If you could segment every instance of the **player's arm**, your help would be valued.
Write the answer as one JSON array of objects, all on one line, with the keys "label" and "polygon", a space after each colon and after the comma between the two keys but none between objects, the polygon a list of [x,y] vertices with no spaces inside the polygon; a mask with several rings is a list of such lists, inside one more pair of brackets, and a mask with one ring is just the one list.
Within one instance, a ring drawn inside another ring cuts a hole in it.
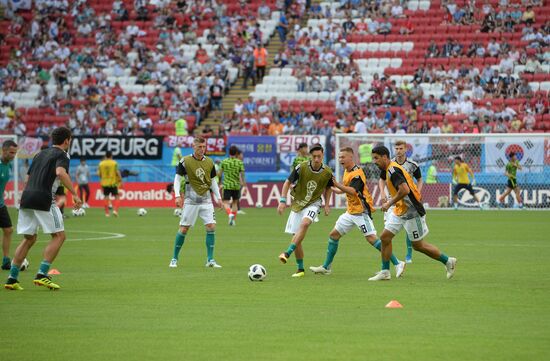
[{"label": "player's arm", "polygon": [[182,180],[186,174],[186,172],[185,168],[181,162],[179,162],[177,167],[175,176],[174,181],[174,187],[173,185],[175,195],[175,199],[176,207],[181,208],[182,208],[183,204],[182,203],[182,198],[180,193],[181,189]]},{"label": "player's arm", "polygon": [[222,208],[223,208],[223,201],[222,203],[219,187],[219,185],[216,179],[216,172],[215,167],[212,167],[211,174],[210,173],[211,181],[211,185],[210,189],[211,191],[214,195],[214,200],[216,204]]},{"label": "player's arm", "polygon": [[467,169],[468,173],[471,178],[471,181],[472,185],[475,185],[476,182],[474,173],[473,172],[469,166],[467,164]]},{"label": "player's arm", "polygon": [[520,160],[516,160],[516,164],[515,162],[517,169],[518,170],[522,170],[522,167],[519,161]]},{"label": "player's arm", "polygon": [[416,179],[418,192],[421,193],[423,185],[423,180],[420,168],[418,167],[416,167],[416,169],[413,174],[413,177]]},{"label": "player's arm", "polygon": [[283,188],[282,187],[281,197],[279,201],[278,209],[277,210],[278,214],[282,214],[287,205],[287,198],[288,192],[290,188],[291,183],[289,179],[288,179],[284,181]]},{"label": "player's arm", "polygon": [[82,204],[82,202],[78,196],[78,195],[72,183],[70,175],[67,172],[65,167],[61,166],[57,166],[56,169],[56,175],[60,180],[62,185],[72,194],[75,205],[75,208],[79,208]]},{"label": "player's arm", "polygon": [[397,191],[396,195],[389,198],[386,202],[382,204],[381,210],[385,212],[392,206],[398,202],[410,193],[410,189],[404,176],[398,168],[394,168],[392,173],[390,177],[390,180]]},{"label": "player's arm", "polygon": [[240,179],[240,183],[243,188],[247,187],[246,186],[245,171],[244,167],[244,163],[242,163],[241,165],[240,174],[239,172]]},{"label": "player's arm", "polygon": [[333,180],[333,178],[331,178],[328,183],[324,191],[323,197],[325,202],[324,207],[324,212],[326,216],[328,216],[330,212],[330,200],[332,192],[332,188],[336,186]]},{"label": "player's arm", "polygon": [[381,195],[382,199],[382,203],[386,201],[386,182],[384,178],[382,178],[382,174],[384,174],[385,177],[385,172],[381,173],[381,176],[378,181],[379,188]]},{"label": "player's arm", "polygon": [[337,182],[333,175],[332,181],[334,184],[333,188],[339,189],[342,193],[348,194],[354,196],[358,195],[358,191],[356,187],[358,187],[358,183],[360,182],[362,188],[362,186],[363,182],[359,176],[353,179],[349,186],[346,186],[341,183]]},{"label": "player's arm", "polygon": [[118,169],[118,165],[115,165],[116,174],[118,182],[118,187],[122,187],[122,176],[120,170]]}]

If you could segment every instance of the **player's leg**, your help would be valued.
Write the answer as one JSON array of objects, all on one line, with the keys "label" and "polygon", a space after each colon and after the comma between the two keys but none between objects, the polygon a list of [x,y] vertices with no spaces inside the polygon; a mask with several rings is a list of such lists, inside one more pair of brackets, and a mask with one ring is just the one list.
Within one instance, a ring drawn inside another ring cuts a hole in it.
[{"label": "player's leg", "polygon": [[224,206],[224,208],[228,217],[230,217],[232,213],[232,205],[231,198],[229,190],[223,188],[222,199]]},{"label": "player's leg", "polygon": [[316,266],[309,267],[311,271],[317,274],[331,274],[331,266],[338,249],[339,243],[340,238],[350,230],[353,224],[349,225],[348,226],[345,220],[340,221],[342,217],[345,213],[340,216],[333,230],[329,234],[327,249],[327,254],[323,265],[315,267]]},{"label": "player's leg", "polygon": [[52,282],[48,274],[51,265],[56,258],[66,238],[64,227],[63,218],[59,208],[55,205],[51,205],[50,211],[34,211],[36,217],[44,233],[51,234],[51,239],[47,246],[45,247],[42,260],[38,271],[34,280],[34,284],[40,286],[44,286],[52,290],[58,290],[60,286]]},{"label": "player's leg", "polygon": [[514,190],[516,197],[517,202],[519,207],[522,208],[523,206],[523,204],[521,195],[521,191],[520,187],[516,184]]},{"label": "player's leg", "polygon": [[105,215],[106,217],[110,217],[110,212],[109,208],[110,202],[111,188],[109,187],[101,187],[103,188],[104,200],[104,207]]},{"label": "player's leg", "polygon": [[2,260],[1,269],[6,270],[10,270],[11,261],[9,257],[9,253],[11,241],[13,230],[11,219],[9,215],[7,207],[4,206],[0,208],[0,229],[1,227],[3,232],[2,243],[2,248],[3,256]]},{"label": "player's leg", "polygon": [[291,211],[287,224],[286,232],[294,235],[291,243],[285,252],[281,253],[279,257],[281,262],[286,263],[291,254],[297,250],[296,259],[298,270],[292,277],[300,277],[304,275],[303,256],[303,249],[301,248],[301,244],[307,233],[309,227],[319,212],[319,205],[312,205],[306,208],[305,208],[299,212],[295,212]]},{"label": "player's leg", "polygon": [[215,262],[214,258],[215,236],[216,223],[215,218],[215,211],[212,203],[206,204],[200,206],[199,215],[203,221],[205,225],[206,231],[205,244],[207,252],[207,258],[206,267],[217,268],[223,267]]},{"label": "player's leg", "polygon": [[445,265],[447,272],[447,278],[451,278],[453,276],[456,263],[456,258],[448,256],[439,250],[436,246],[424,241],[424,239],[429,232],[425,219],[425,216],[407,220],[404,225],[405,229],[412,241],[414,250],[422,253],[435,260],[439,261]]},{"label": "player's leg", "polygon": [[24,235],[24,238],[16,249],[10,268],[10,272],[7,280],[4,286],[6,289],[13,290],[23,290],[19,283],[18,278],[21,266],[29,251],[35,243],[37,238],[36,234],[32,235]]},{"label": "player's leg", "polygon": [[89,203],[90,191],[89,184],[84,184],[83,187],[83,194],[84,198],[81,198],[84,202],[86,208],[90,207],[89,206],[88,201]]},{"label": "player's leg", "polygon": [[118,187],[113,187],[114,200],[113,205],[113,215],[116,217],[118,217],[119,213],[120,201],[120,196],[118,191]]},{"label": "player's leg", "polygon": [[513,189],[512,188],[509,183],[511,182],[509,180],[508,183],[506,187],[505,191],[498,199],[498,203],[500,204],[504,203],[505,198],[511,193]]},{"label": "player's leg", "polygon": [[175,238],[173,253],[173,256],[168,267],[172,268],[176,268],[178,264],[179,255],[184,243],[185,239],[190,227],[194,225],[196,221],[198,214],[199,210],[199,206],[197,205],[184,204],[184,208],[180,217],[179,228]]},{"label": "player's leg", "polygon": [[393,214],[388,214],[386,218],[385,223],[384,229],[380,237],[381,245],[381,249],[380,249],[382,261],[381,271],[376,274],[372,277],[368,281],[391,280],[391,275],[389,270],[392,253],[392,241],[394,236],[399,233],[403,226],[404,222],[401,218],[398,217]]},{"label": "player's leg", "polygon": [[482,204],[480,200],[474,190],[471,184],[468,184],[466,188],[469,192],[471,196],[475,199],[479,207],[482,208]]},{"label": "player's leg", "polygon": [[456,211],[458,208],[458,194],[461,188],[461,184],[457,184],[454,186],[453,193],[453,206]]}]

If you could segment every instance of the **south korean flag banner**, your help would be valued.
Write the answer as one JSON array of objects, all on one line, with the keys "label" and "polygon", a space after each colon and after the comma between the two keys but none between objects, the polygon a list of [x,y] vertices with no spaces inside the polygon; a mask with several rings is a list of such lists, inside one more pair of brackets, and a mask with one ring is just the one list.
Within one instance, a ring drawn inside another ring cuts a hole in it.
[{"label": "south korean flag banner", "polygon": [[529,172],[542,172],[544,161],[544,139],[528,139],[521,137],[503,137],[501,138],[486,138],[485,149],[485,159],[486,171],[490,173],[504,173],[506,165],[509,160],[509,154],[514,153],[522,166],[524,171]]}]

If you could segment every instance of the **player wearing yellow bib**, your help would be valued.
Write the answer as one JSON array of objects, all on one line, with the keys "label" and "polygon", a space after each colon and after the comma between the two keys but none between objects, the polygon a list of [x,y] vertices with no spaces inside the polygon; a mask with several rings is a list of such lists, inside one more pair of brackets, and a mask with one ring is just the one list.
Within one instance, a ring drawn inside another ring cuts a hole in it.
[{"label": "player wearing yellow bib", "polygon": [[[453,184],[455,184],[453,191],[453,198],[454,206],[455,210],[458,209],[458,194],[461,189],[466,189],[477,202],[480,208],[482,208],[482,205],[474,191],[472,185],[476,185],[474,174],[468,165],[464,162],[460,156],[456,156],[455,159],[455,164],[453,170]],[[471,181],[469,180],[471,175]]]},{"label": "player wearing yellow bib", "polygon": [[[372,214],[375,210],[373,204],[372,198],[368,190],[366,176],[363,169],[356,165],[353,159],[353,148],[342,148],[339,154],[339,162],[345,168],[342,185],[333,179],[334,184],[333,191],[338,194],[345,194],[347,202],[347,211],[338,218],[334,228],[329,235],[327,254],[324,264],[318,267],[310,267],[311,271],[317,274],[329,274],[332,272],[331,267],[334,257],[337,252],[340,238],[351,231],[355,226],[359,229],[365,237],[368,242],[377,249],[381,250],[381,242],[378,238],[377,233],[372,220]],[[405,262],[400,262],[392,253],[391,260],[396,269],[396,277],[401,277],[405,268]]]},{"label": "player wearing yellow bib", "polygon": [[113,206],[113,215],[118,218],[118,213],[120,202],[118,191],[118,188],[122,186],[122,179],[117,162],[112,159],[112,152],[107,150],[105,158],[99,164],[97,173],[100,178],[100,185],[102,186],[104,197],[105,216],[109,218],[109,206],[110,196],[113,195],[115,199]]},{"label": "player wearing yellow bib", "polygon": [[284,183],[278,208],[279,215],[282,215],[287,205],[287,196],[288,192],[292,187],[291,194],[293,198],[291,207],[291,211],[286,224],[285,232],[293,235],[292,241],[287,250],[279,255],[279,260],[286,264],[291,254],[295,252],[297,267],[297,271],[291,277],[303,277],[305,274],[303,262],[304,253],[302,246],[302,242],[310,225],[320,212],[322,201],[321,197],[323,196],[325,200],[324,211],[327,216],[330,211],[329,202],[332,191],[331,188],[333,184],[332,177],[332,172],[330,168],[323,164],[324,151],[320,143],[312,146],[310,150],[311,160],[300,164],[294,169],[289,177]]},{"label": "player wearing yellow bib", "polygon": [[374,162],[382,172],[382,177],[386,182],[390,195],[390,199],[383,203],[381,208],[384,212],[395,204],[394,212],[388,216],[385,222],[384,229],[380,237],[382,244],[381,248],[382,260],[382,270],[368,280],[372,281],[391,280],[391,275],[389,269],[389,264],[392,251],[392,238],[404,228],[412,242],[413,249],[445,264],[448,280],[453,276],[457,260],[444,254],[435,246],[423,241],[429,231],[425,219],[425,210],[421,202],[420,194],[417,189],[415,184],[408,172],[401,166],[390,159],[388,147],[382,146],[377,146],[372,151]]}]

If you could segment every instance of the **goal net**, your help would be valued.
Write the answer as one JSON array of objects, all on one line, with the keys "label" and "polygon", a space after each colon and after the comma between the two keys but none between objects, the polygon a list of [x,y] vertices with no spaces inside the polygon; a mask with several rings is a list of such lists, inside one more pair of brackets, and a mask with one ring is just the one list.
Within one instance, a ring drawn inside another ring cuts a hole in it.
[{"label": "goal net", "polygon": [[9,179],[4,191],[4,201],[7,206],[18,206],[20,197],[20,169],[21,161],[20,157],[22,144],[18,143],[20,139],[15,135],[10,135],[2,134],[0,137],[0,146],[6,141],[11,140],[18,145],[18,152],[16,156],[12,162],[12,166],[10,170]]},{"label": "goal net", "polygon": [[[382,197],[378,184],[380,172],[370,159],[370,150],[377,145],[385,145],[390,151],[391,156],[394,156],[394,144],[398,139],[407,142],[407,157],[419,164],[424,184],[422,191],[422,199],[426,207],[435,208],[451,208],[453,194],[452,173],[455,157],[459,156],[469,165],[475,176],[474,192],[485,208],[498,208],[497,200],[506,191],[507,179],[505,171],[509,153],[515,153],[522,167],[517,173],[517,180],[524,207],[532,209],[550,209],[550,134],[523,133],[510,135],[506,134],[380,134],[338,134],[335,141],[336,157],[338,148],[350,147],[355,151],[356,163],[362,165],[367,175],[369,188],[376,206],[380,206]],[[478,207],[475,198],[466,190],[459,190],[457,204],[464,208]],[[518,206],[515,192],[511,192],[504,200],[503,207],[514,208]],[[336,161],[336,179],[342,179],[343,170],[340,164]],[[336,202],[337,207],[345,207],[345,198],[337,197]]]}]

